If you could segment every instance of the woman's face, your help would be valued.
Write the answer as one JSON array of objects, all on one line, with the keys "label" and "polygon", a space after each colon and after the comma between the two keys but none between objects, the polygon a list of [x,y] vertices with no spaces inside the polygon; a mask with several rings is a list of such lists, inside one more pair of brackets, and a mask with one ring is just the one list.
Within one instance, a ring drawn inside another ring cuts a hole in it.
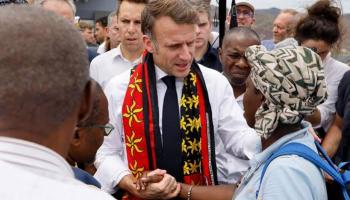
[{"label": "woman's face", "polygon": [[322,60],[324,60],[326,56],[327,56],[331,49],[331,45],[327,44],[326,42],[322,40],[318,40],[308,39],[309,40],[305,40],[302,44],[301,42],[301,46],[307,47],[311,49],[320,56]]},{"label": "woman's face", "polygon": [[255,114],[258,109],[261,105],[264,100],[264,97],[261,93],[261,92],[256,89],[253,83],[250,78],[249,76],[246,82],[246,89],[243,100],[244,110],[244,116],[246,120],[248,125],[252,128],[254,128],[255,120]]}]

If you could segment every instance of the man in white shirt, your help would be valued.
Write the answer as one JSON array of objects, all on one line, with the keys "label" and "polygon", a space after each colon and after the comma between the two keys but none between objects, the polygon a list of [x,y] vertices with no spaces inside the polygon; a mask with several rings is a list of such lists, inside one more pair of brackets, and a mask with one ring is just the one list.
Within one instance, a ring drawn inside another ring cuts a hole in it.
[{"label": "man in white shirt", "polygon": [[97,57],[91,62],[90,69],[90,75],[104,88],[109,80],[113,77],[120,74],[125,71],[130,69],[137,64],[140,60],[141,55],[144,50],[142,39],[141,26],[141,13],[145,6],[146,0],[142,1],[136,0],[120,0],[116,11],[118,20],[119,33],[121,42],[118,47],[107,52]]},{"label": "man in white shirt", "polygon": [[[67,156],[68,148],[72,140],[76,124],[87,117],[91,109],[91,101],[95,86],[90,80],[88,71],[86,67],[87,63],[85,45],[80,35],[73,26],[64,19],[52,13],[36,7],[24,7],[15,5],[0,7],[0,27],[7,27],[0,32],[0,38],[7,38],[1,42],[4,48],[0,49],[1,76],[0,91],[1,96],[0,101],[1,110],[0,115],[0,188],[0,197],[5,200],[12,199],[44,200],[51,199],[55,200],[68,199],[72,200],[79,199],[114,199],[105,193],[89,187],[74,179],[73,170],[63,158]],[[24,47],[34,47],[31,51]],[[42,31],[44,26],[46,31]]]},{"label": "man in white shirt", "polygon": [[236,27],[226,32],[224,37],[222,46],[219,50],[219,57],[221,62],[223,66],[223,75],[227,77],[232,87],[235,98],[240,107],[244,110],[243,107],[243,98],[246,88],[246,80],[250,73],[250,67],[245,56],[245,51],[249,46],[256,45],[260,45],[260,39],[257,33],[253,30],[247,27]]},{"label": "man in white shirt", "polygon": [[[220,183],[236,183],[248,166],[247,160],[261,149],[260,139],[253,130],[248,128],[242,112],[234,98],[231,86],[225,77],[216,71],[194,63],[195,42],[198,19],[196,10],[185,0],[158,0],[149,2],[142,14],[142,22],[143,40],[147,51],[142,60],[131,76],[129,71],[113,78],[106,87],[105,91],[109,104],[110,123],[116,128],[105,140],[98,152],[95,164],[97,170],[95,177],[100,181],[102,188],[112,193],[115,189],[120,188],[135,196],[143,198],[147,192],[147,198],[156,199],[173,197],[179,190],[178,185],[174,185],[171,179],[188,184],[212,185]],[[138,191],[133,183],[146,172],[157,168],[165,169],[167,172],[159,183],[150,183],[145,191]]]},{"label": "man in white shirt", "polygon": [[108,35],[108,16],[104,16],[96,20],[95,25],[95,31],[94,35],[96,39],[96,40],[99,44],[97,51],[98,54],[102,54],[106,52],[106,42]]}]

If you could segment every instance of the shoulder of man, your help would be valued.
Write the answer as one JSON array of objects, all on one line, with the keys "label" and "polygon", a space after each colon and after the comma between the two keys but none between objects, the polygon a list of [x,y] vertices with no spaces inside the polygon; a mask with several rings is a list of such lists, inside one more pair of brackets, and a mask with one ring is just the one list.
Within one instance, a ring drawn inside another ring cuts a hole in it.
[{"label": "shoulder of man", "polygon": [[229,84],[229,83],[226,77],[221,73],[215,70],[204,66],[200,64],[198,64],[203,75],[204,79],[206,82],[206,84],[214,82],[217,84]]},{"label": "shoulder of man", "polygon": [[105,61],[106,60],[113,58],[116,53],[116,51],[119,51],[115,48],[111,50],[101,54],[97,55],[91,62],[91,66],[98,64],[100,64],[100,63]]}]

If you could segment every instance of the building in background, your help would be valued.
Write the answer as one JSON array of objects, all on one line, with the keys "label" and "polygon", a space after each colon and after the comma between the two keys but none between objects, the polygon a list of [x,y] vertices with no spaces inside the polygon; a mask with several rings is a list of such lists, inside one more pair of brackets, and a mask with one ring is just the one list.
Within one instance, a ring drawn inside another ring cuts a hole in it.
[{"label": "building in background", "polygon": [[90,20],[94,21],[99,18],[106,16],[110,13],[115,10],[117,4],[117,0],[74,0],[75,3],[77,8],[77,13],[75,14],[81,18],[79,19],[86,20]]}]

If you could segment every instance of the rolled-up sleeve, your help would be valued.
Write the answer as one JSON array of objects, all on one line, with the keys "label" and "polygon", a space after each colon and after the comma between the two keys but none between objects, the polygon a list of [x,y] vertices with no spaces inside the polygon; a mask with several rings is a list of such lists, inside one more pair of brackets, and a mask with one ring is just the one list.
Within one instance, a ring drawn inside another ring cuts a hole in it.
[{"label": "rolled-up sleeve", "polygon": [[224,142],[226,151],[238,157],[245,159],[250,159],[257,153],[261,151],[261,141],[260,136],[258,136],[254,129],[250,128],[247,124],[245,119],[243,116],[243,112],[234,98],[231,86],[227,83],[223,91],[224,91],[222,100],[219,107],[220,112],[219,115],[218,128],[217,132],[220,136]]},{"label": "rolled-up sleeve", "polygon": [[110,193],[114,193],[116,187],[124,176],[130,174],[127,164],[124,141],[122,125],[122,120],[120,114],[122,99],[120,95],[115,92],[120,90],[116,86],[113,78],[107,85],[105,89],[105,93],[108,100],[108,105],[110,122],[115,128],[110,135],[105,137],[102,145],[97,152],[96,157],[95,165],[97,170],[94,176],[97,180],[101,183],[102,189]]}]

